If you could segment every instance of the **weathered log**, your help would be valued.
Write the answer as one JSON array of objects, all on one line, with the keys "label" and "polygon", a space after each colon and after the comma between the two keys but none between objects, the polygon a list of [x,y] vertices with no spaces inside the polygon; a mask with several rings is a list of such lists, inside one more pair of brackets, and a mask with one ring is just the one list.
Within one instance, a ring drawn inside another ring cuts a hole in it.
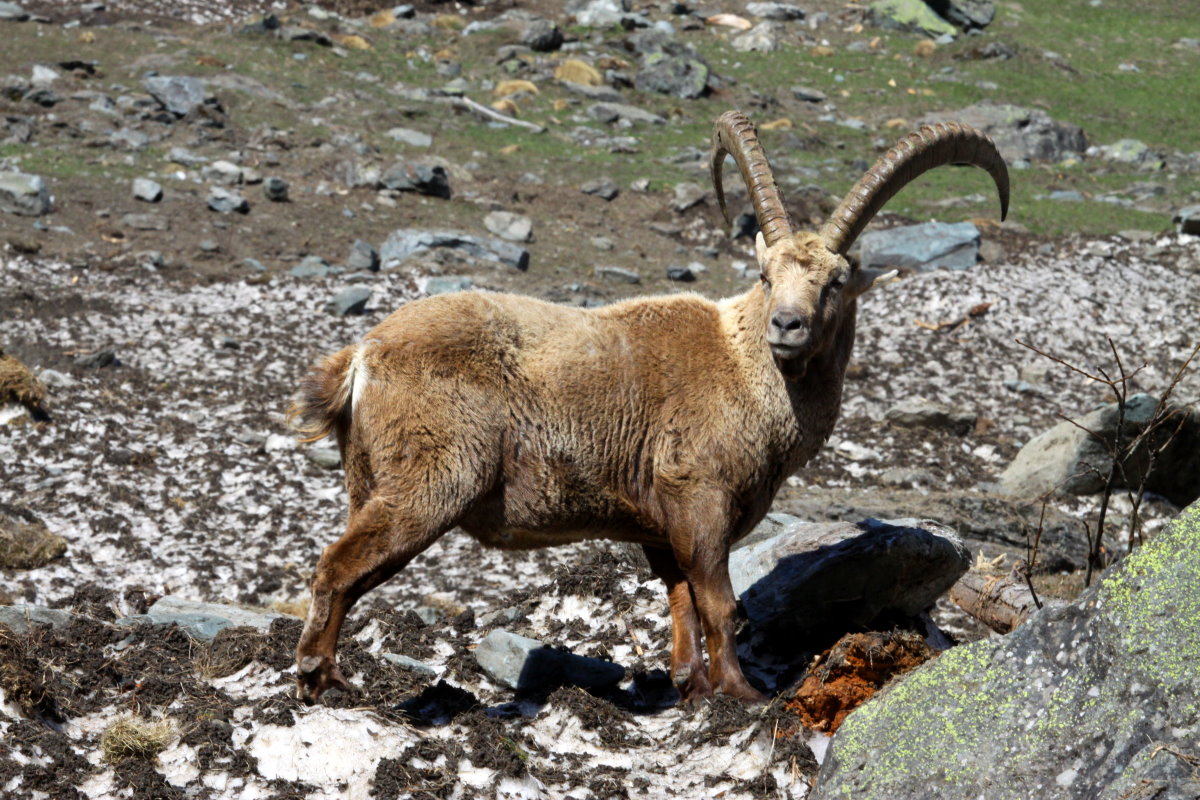
[{"label": "weathered log", "polygon": [[[1039,609],[1039,605],[1024,576],[1025,564],[1019,563],[1006,575],[991,575],[973,570],[963,575],[949,590],[949,597],[965,611],[999,633],[1005,634],[1011,632]],[[1062,601],[1042,598],[1040,606],[1062,606]]]}]

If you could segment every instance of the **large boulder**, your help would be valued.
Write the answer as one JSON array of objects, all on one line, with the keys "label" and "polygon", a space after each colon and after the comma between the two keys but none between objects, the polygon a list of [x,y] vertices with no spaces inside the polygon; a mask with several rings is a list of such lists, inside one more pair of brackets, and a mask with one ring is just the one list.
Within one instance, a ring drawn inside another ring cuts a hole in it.
[{"label": "large boulder", "polygon": [[891,521],[868,519],[860,522],[822,523],[791,522],[779,533],[736,549],[728,559],[731,582],[755,630],[777,650],[786,650],[789,643],[804,644],[806,632],[843,632],[868,626],[883,614],[913,617],[929,608],[970,566],[972,556],[953,531],[936,523],[908,519]]},{"label": "large boulder", "polygon": [[904,800],[930,797],[933,786],[937,797],[1000,800],[1114,800],[1131,797],[1184,799],[1200,796],[1200,782],[1191,763],[1200,721],[1200,541],[1200,505],[1192,505],[1153,540],[1137,550],[1069,606],[1040,612],[1010,635],[952,648],[851,713],[833,740],[818,777],[815,799],[842,798]]},{"label": "large boulder", "polygon": [[887,266],[904,267],[921,271],[940,268],[965,269],[978,263],[981,238],[978,228],[970,222],[953,223],[929,222],[866,233],[861,238],[861,262],[864,267]]},{"label": "large boulder", "polygon": [[[1039,562],[1047,572],[1069,571],[1082,568],[1087,560],[1087,528],[1084,523],[1050,505],[1042,516],[1042,503],[977,492],[933,492],[901,489],[894,490],[822,489],[813,490],[787,489],[776,502],[776,509],[784,514],[770,514],[759,527],[773,535],[783,528],[782,520],[775,529],[766,527],[770,521],[790,514],[799,519],[822,522],[837,521],[855,521],[870,517],[882,519],[909,516],[937,520],[956,531],[972,549],[991,559],[1005,553],[1009,564],[1027,556],[1027,551],[1040,523],[1043,529],[1039,547]],[[742,542],[751,542],[756,534],[752,533]]]},{"label": "large boulder", "polygon": [[[1034,497],[1050,491],[1072,494],[1092,494],[1103,490],[1112,461],[1110,446],[1117,439],[1118,404],[1110,403],[1095,409],[1075,422],[1062,422],[1035,437],[1024,446],[1000,477],[1001,486],[1009,494],[1020,497]],[[1125,460],[1114,485],[1137,489],[1144,476],[1147,490],[1164,496],[1178,505],[1185,505],[1200,497],[1200,413],[1178,408],[1176,418],[1162,426]],[[1157,399],[1145,394],[1137,394],[1127,399],[1120,446],[1124,449],[1149,425],[1158,403]],[[1151,468],[1150,453],[1161,448]]]},{"label": "large boulder", "polygon": [[1055,120],[1043,111],[1010,105],[995,105],[982,103],[954,112],[944,112],[928,116],[920,121],[928,123],[950,119],[976,127],[991,136],[1003,157],[1010,163],[1017,160],[1058,162],[1071,157],[1079,157],[1087,148],[1086,138],[1080,126]]}]

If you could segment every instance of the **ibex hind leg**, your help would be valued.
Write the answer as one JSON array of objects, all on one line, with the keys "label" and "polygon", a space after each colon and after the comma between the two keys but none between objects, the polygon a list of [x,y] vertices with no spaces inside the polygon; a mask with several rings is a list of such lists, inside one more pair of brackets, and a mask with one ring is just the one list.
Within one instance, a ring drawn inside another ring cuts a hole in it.
[{"label": "ibex hind leg", "polygon": [[447,529],[442,524],[408,518],[389,504],[377,498],[369,501],[350,515],[346,532],[339,540],[325,549],[318,563],[312,582],[312,599],[306,623],[297,647],[298,696],[307,702],[314,703],[326,690],[335,687],[350,691],[350,686],[336,665],[336,649],[339,634],[347,613],[361,596],[397,573],[414,557],[429,547]]},{"label": "ibex hind leg", "polygon": [[671,680],[680,694],[681,702],[689,703],[711,695],[712,691],[704,658],[700,624],[690,586],[670,549],[645,546],[643,548],[653,574],[666,584],[671,617],[672,641],[670,669]]}]

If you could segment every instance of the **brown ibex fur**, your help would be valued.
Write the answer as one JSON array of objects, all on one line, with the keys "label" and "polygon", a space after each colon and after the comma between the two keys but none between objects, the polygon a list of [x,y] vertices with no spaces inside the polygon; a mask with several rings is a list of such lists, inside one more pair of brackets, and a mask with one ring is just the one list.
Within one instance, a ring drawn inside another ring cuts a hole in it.
[{"label": "brown ibex fur", "polygon": [[751,701],[764,698],[742,675],[734,647],[735,600],[727,570],[729,547],[763,517],[782,482],[816,453],[828,436],[839,413],[843,377],[854,339],[856,299],[873,279],[844,258],[862,217],[922,171],[957,158],[989,169],[1007,199],[1003,163],[985,136],[955,125],[923,130],[931,141],[910,142],[903,179],[890,179],[883,161],[867,177],[887,179],[868,196],[853,193],[822,233],[792,233],[751,124],[735,111],[718,120],[713,159],[718,196],[723,206],[718,159],[732,151],[747,181],[762,227],[757,250],[764,281],[744,294],[717,303],[693,294],[633,299],[595,310],[562,307],[524,297],[476,292],[442,295],[405,305],[356,344],[327,358],[306,381],[294,411],[311,439],[335,434],[341,449],[350,506],[347,530],[319,559],[312,585],[313,601],[297,651],[300,696],[312,702],[331,686],[349,688],[334,660],[343,618],[358,598],[393,575],[455,525],[487,544],[504,548],[541,547],[595,537],[641,544],[653,571],[667,585],[673,630],[671,676],[685,701],[718,691]]}]

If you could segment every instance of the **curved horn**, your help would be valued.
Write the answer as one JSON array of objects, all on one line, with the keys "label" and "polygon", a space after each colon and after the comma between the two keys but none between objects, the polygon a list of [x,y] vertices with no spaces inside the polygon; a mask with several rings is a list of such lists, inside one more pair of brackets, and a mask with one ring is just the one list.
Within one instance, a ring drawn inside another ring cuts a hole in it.
[{"label": "curved horn", "polygon": [[844,255],[864,228],[889,199],[910,182],[928,170],[948,164],[967,164],[981,167],[991,175],[997,187],[1001,204],[1001,220],[1006,217],[1009,200],[1009,185],[1007,167],[989,136],[970,126],[952,121],[924,126],[903,138],[878,161],[853,187],[822,228],[821,235],[830,251]]},{"label": "curved horn", "polygon": [[722,183],[722,167],[726,153],[734,156],[751,197],[760,228],[768,246],[791,235],[791,226],[771,170],[757,136],[756,129],[746,116],[739,111],[729,111],[720,116],[714,126],[710,159],[710,171],[716,195],[725,220],[729,220]]}]

